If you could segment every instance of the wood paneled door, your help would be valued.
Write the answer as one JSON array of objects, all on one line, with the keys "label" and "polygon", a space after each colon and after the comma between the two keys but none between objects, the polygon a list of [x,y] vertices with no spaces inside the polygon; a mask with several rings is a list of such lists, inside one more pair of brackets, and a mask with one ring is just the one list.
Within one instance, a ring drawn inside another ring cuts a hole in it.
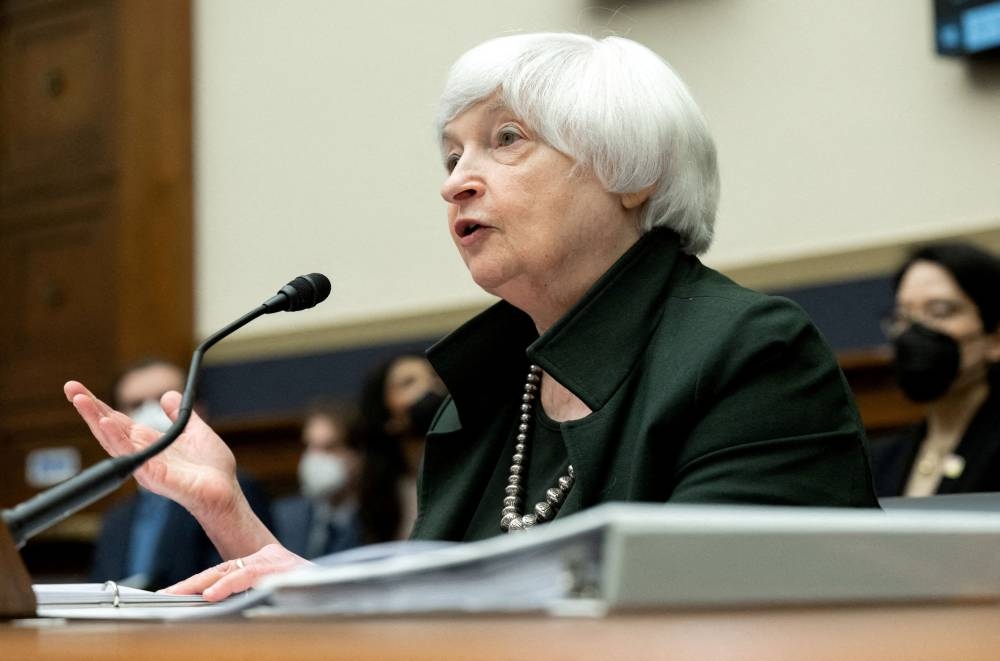
[{"label": "wood paneled door", "polygon": [[191,13],[190,0],[0,0],[0,506],[9,507],[40,490],[26,474],[26,461],[40,450],[62,448],[88,466],[103,455],[64,398],[60,386],[71,377],[104,391],[120,367],[147,355],[160,355],[186,363],[193,339],[191,84]]}]

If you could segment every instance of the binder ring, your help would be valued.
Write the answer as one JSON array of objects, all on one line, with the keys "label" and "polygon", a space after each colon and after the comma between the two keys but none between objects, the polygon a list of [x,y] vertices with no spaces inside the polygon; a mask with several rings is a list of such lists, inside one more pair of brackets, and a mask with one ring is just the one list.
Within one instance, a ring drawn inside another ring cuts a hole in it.
[{"label": "binder ring", "polygon": [[112,606],[116,608],[120,606],[120,594],[119,585],[115,581],[109,580],[103,584],[103,589],[110,591],[112,595]]}]

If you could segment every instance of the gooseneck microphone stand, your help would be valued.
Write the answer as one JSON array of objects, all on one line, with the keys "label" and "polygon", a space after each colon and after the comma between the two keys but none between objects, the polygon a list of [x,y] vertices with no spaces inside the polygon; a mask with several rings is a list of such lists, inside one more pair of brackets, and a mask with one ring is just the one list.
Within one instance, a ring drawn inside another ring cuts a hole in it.
[{"label": "gooseneck microphone stand", "polygon": [[4,509],[0,515],[0,618],[34,615],[35,601],[29,578],[17,551],[28,539],[115,490],[141,465],[170,445],[184,430],[191,416],[201,374],[201,364],[204,353],[219,341],[260,316],[280,311],[297,311],[315,306],[329,295],[331,287],[329,280],[320,273],[297,277],[260,306],[221,329],[200,343],[193,353],[177,418],[165,433],[155,442],[136,452],[106,459],[63,482],[10,509]]}]

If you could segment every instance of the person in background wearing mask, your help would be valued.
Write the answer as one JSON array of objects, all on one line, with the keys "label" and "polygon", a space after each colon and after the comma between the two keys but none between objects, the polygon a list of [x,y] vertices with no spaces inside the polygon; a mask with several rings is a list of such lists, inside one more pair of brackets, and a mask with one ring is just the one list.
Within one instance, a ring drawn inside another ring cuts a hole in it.
[{"label": "person in background wearing mask", "polygon": [[[92,564],[91,578],[96,581],[115,580],[126,585],[147,589],[160,589],[217,563],[220,559],[212,544],[195,519],[184,509],[172,501],[140,487],[135,495],[110,507],[104,514]],[[185,373],[179,366],[160,358],[148,358],[126,368],[113,383],[112,393],[116,408],[128,412],[133,421],[163,433],[172,423],[160,406],[160,398],[166,391],[182,391],[185,383]],[[239,481],[254,511],[269,520],[269,501],[252,481],[241,475]]]},{"label": "person in background wearing mask", "polygon": [[997,387],[995,366],[1000,359],[1000,263],[994,256],[974,246],[961,243],[941,243],[920,248],[913,253],[895,275],[895,307],[882,324],[895,349],[895,369],[900,388],[909,399],[926,405],[926,421],[890,439],[871,444],[875,486],[879,496],[922,496],[947,493],[1000,491],[1000,391]]},{"label": "person in background wearing mask", "polygon": [[310,559],[355,547],[360,543],[358,516],[357,488],[360,469],[360,454],[352,442],[350,416],[346,409],[333,402],[315,402],[306,409],[302,433],[304,448],[298,468],[301,495],[277,500],[272,511],[276,536],[285,547],[305,558]]},{"label": "person in background wearing mask", "polygon": [[417,514],[416,478],[421,464],[426,434],[447,393],[443,383],[424,356],[419,353],[402,353],[387,360],[368,375],[362,390],[358,428],[364,452],[361,485],[360,516],[363,542],[369,544],[408,538]]}]

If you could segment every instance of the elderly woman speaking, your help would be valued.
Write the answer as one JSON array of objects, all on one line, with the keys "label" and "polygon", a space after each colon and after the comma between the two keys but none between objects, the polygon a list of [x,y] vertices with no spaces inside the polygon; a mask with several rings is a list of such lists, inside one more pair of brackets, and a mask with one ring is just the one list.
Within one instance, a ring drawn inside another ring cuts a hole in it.
[{"label": "elderly woman speaking", "polygon": [[[438,413],[427,440],[413,537],[467,541],[525,529],[606,501],[636,501],[838,506],[875,506],[865,439],[853,401],[831,352],[803,312],[791,302],[746,290],[700,263],[696,256],[710,245],[718,194],[715,150],[703,117],[682,82],[656,54],[631,40],[564,34],[530,34],[493,39],[469,51],[451,68],[437,123],[446,176],[441,193],[448,207],[448,230],[476,284],[503,299],[431,348],[427,355],[452,394]],[[195,417],[177,443],[136,473],[140,483],[181,503],[198,518],[227,561],[172,588],[216,599],[251,586],[260,575],[288,569],[306,562],[282,548],[251,511],[236,484],[234,458],[216,434]],[[157,436],[101,403],[77,382],[69,382],[65,391],[102,445],[112,454],[131,451]],[[164,410],[173,418],[180,398],[175,392],[163,397]]]}]

